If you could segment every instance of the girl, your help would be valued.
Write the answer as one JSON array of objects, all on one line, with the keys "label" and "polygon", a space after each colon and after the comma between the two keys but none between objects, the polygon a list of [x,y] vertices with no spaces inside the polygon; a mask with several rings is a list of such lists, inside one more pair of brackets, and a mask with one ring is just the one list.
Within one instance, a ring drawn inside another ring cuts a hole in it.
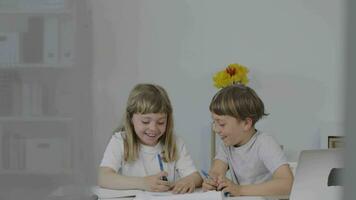
[{"label": "girl", "polygon": [[[171,189],[173,193],[188,193],[193,192],[195,188],[201,186],[202,180],[194,165],[192,160],[182,140],[173,134],[173,124],[172,107],[168,96],[165,90],[161,86],[150,84],[139,84],[134,87],[129,96],[122,126],[113,135],[106,149],[99,169],[98,182],[99,186],[112,189],[138,189],[159,192],[167,191]],[[159,159],[162,158],[163,162]]]}]

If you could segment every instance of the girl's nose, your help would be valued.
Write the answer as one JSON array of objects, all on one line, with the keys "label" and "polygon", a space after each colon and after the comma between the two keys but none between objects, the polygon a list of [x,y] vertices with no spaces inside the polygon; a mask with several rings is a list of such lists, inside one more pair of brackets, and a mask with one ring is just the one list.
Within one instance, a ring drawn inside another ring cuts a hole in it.
[{"label": "girl's nose", "polygon": [[157,124],[153,122],[151,124],[150,122],[149,129],[153,131],[159,130],[158,129]]}]

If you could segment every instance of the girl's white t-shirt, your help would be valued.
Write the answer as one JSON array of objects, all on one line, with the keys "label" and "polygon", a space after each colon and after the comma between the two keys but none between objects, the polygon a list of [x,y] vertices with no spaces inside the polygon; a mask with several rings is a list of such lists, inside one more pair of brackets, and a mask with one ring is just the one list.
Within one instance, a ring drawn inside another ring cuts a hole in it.
[{"label": "girl's white t-shirt", "polygon": [[[159,143],[155,146],[140,145],[141,148],[139,153],[139,157],[136,161],[129,163],[124,161],[124,146],[122,133],[119,132],[114,134],[108,144],[104,153],[102,161],[100,165],[102,167],[109,167],[111,168],[121,175],[130,176],[142,177],[159,173],[161,171],[157,155],[162,152],[162,145]],[[181,177],[184,177],[192,173],[197,171],[195,167],[192,159],[186,148],[182,139],[176,136],[176,140],[178,155],[178,160],[173,162],[167,163],[163,161],[163,165],[164,171],[168,172],[168,181],[175,181]]]}]

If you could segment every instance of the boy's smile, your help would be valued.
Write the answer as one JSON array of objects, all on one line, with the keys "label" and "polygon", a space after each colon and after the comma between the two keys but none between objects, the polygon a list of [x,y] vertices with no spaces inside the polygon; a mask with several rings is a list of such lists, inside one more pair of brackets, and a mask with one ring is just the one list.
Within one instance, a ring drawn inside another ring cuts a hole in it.
[{"label": "boy's smile", "polygon": [[213,123],[213,131],[220,136],[221,139],[226,146],[229,146],[242,145],[248,142],[250,138],[251,128],[254,130],[251,125],[251,123],[250,119],[244,120],[239,120],[234,117],[227,115],[217,115],[214,113],[212,113]]}]

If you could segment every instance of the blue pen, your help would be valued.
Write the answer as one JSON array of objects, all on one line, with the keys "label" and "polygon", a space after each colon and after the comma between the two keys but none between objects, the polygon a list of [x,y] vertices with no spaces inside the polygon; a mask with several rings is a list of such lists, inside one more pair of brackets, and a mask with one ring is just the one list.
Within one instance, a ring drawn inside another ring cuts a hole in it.
[{"label": "blue pen", "polygon": [[[160,154],[157,154],[158,159],[161,172],[162,171],[164,171],[162,160]],[[165,181],[169,181],[168,180],[166,176],[162,176],[161,179],[161,180]]]},{"label": "blue pen", "polygon": [[227,197],[231,197],[231,196],[230,192],[224,192],[224,196]]},{"label": "blue pen", "polygon": [[[205,178],[210,179],[212,179],[208,173],[206,171],[202,170],[201,171],[201,172]],[[226,197],[230,197],[232,195],[228,192],[224,192],[224,196]]]}]

